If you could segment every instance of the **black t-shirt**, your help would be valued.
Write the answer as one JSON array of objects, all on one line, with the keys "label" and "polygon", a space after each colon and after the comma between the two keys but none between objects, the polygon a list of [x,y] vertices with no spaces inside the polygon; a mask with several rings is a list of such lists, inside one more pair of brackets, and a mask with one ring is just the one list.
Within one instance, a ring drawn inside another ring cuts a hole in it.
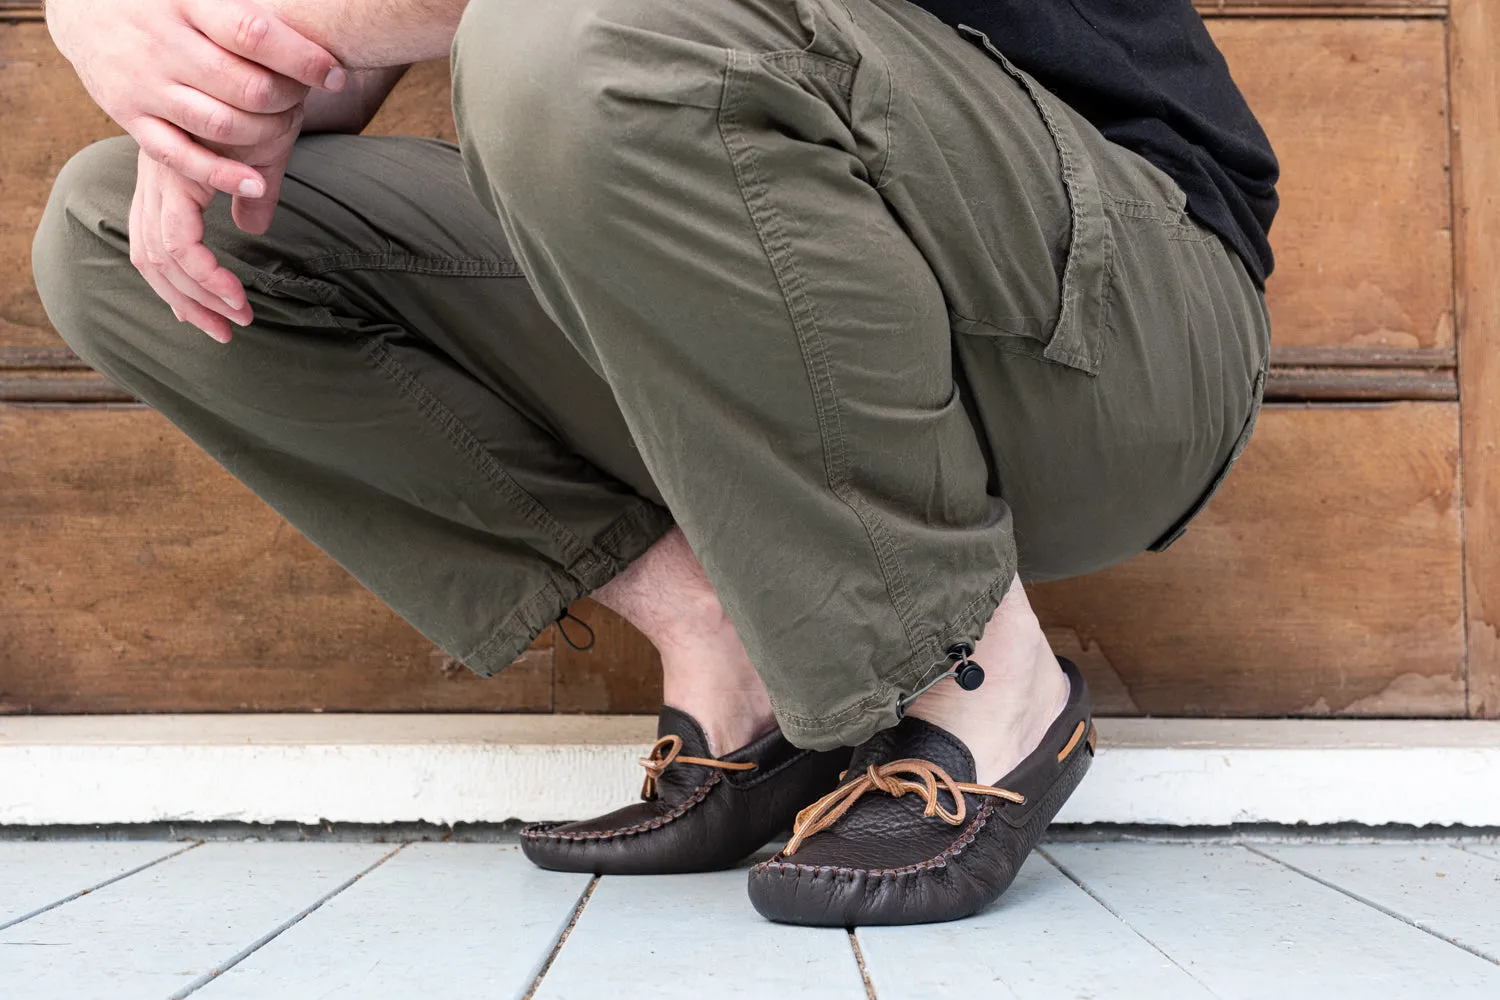
[{"label": "black t-shirt", "polygon": [[1006,57],[1087,118],[1106,138],[1140,155],[1172,177],[1186,193],[1188,211],[1227,242],[1244,261],[1256,284],[1263,286],[1275,263],[1267,236],[1278,205],[1275,185],[1280,171],[1270,144],[1230,75],[1228,67],[1190,0],[913,0],[943,21],[983,32]]}]

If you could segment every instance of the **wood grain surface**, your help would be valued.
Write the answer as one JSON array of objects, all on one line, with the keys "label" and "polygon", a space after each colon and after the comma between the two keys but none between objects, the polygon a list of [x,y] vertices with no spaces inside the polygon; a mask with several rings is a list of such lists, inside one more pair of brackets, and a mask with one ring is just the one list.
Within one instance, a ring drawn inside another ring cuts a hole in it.
[{"label": "wood grain surface", "polygon": [[46,318],[31,278],[30,246],[55,176],[74,153],[95,140],[122,133],[90,100],[69,64],[54,49],[43,23],[0,24],[0,137],[0,249],[0,347],[62,345]]},{"label": "wood grain surface", "polygon": [[1417,20],[1347,20],[1233,19],[1213,21],[1211,28],[1253,110],[1260,119],[1282,163],[1281,208],[1271,233],[1278,264],[1267,289],[1277,345],[1333,345],[1349,347],[1428,348],[1452,345],[1452,253],[1446,105],[1446,56],[1443,23]]},{"label": "wood grain surface", "polygon": [[1460,334],[1465,488],[1466,560],[1471,715],[1500,719],[1500,302],[1500,199],[1495,182],[1500,172],[1500,12],[1494,0],[1455,0],[1451,38],[1455,132],[1455,202],[1461,206],[1457,220],[1457,296]]},{"label": "wood grain surface", "polygon": [[[593,630],[593,645],[586,649],[576,649],[562,635],[554,638],[555,685],[554,690],[554,711],[562,713],[656,713],[662,704],[661,661],[655,647],[639,632],[611,611],[588,599],[576,603],[572,611]],[[562,626],[574,641],[583,644],[584,632],[576,623],[565,621]]]},{"label": "wood grain surface", "polygon": [[[1444,27],[1439,21],[1414,19],[1213,18],[1212,30],[1283,160],[1283,209],[1272,236],[1280,259],[1270,290],[1277,344],[1365,348],[1452,348],[1452,330]],[[53,51],[41,24],[0,25],[0,89],[8,98],[0,117],[9,138],[0,153],[0,347],[57,344],[30,284],[29,253],[31,234],[57,171],[76,149],[117,130],[90,103],[66,62]],[[368,131],[379,134],[415,134],[454,139],[445,61],[414,67]]]},{"label": "wood grain surface", "polygon": [[[4,554],[5,616],[0,618],[0,711],[404,710],[654,711],[660,699],[657,661],[650,645],[611,614],[582,601],[576,610],[596,630],[593,650],[539,648],[493,681],[481,681],[437,652],[149,410],[0,408],[0,466],[15,470],[0,497],[0,536],[13,541]],[[1464,711],[1456,404],[1409,403],[1374,407],[1271,407],[1232,480],[1186,537],[1165,555],[1147,555],[1096,576],[1037,588],[1035,600],[1059,652],[1076,657],[1091,677],[1102,710],[1122,714],[1456,715]]]},{"label": "wood grain surface", "polygon": [[[1372,16],[1442,16],[1448,8],[1448,0],[1194,0],[1195,6],[1204,16],[1229,15],[1258,16],[1268,12],[1301,11],[1325,16],[1332,12],[1349,16],[1365,15]],[[0,18],[37,19],[41,17],[43,0],[0,0]]]},{"label": "wood grain surface", "polygon": [[[0,144],[0,348],[62,347],[60,340],[50,326],[33,285],[30,262],[30,245],[54,180],[71,155],[96,140],[122,133],[91,101],[70,66],[54,49],[43,23],[0,24],[0,133],[6,137]],[[371,134],[421,135],[454,140],[455,134],[450,108],[447,61],[443,60],[413,66],[367,131]]]},{"label": "wood grain surface", "polygon": [[1031,597],[1058,651],[1075,658],[1091,680],[1099,710],[1109,713],[1239,715],[1463,716],[1465,709],[1463,606],[1457,404],[1402,403],[1370,406],[1268,407],[1246,452],[1223,489],[1182,540],[1162,555],[1147,554],[1097,575],[1036,587]]},{"label": "wood grain surface", "polygon": [[439,652],[152,411],[142,408],[0,408],[0,540],[0,713],[332,710],[336,711],[445,710],[549,711],[552,706],[551,631],[522,660],[493,680],[483,681]]},{"label": "wood grain surface", "polygon": [[[1454,399],[1453,226],[1457,226],[1464,477],[1458,476],[1459,408],[1456,403],[1269,409],[1241,467],[1198,525],[1175,548],[1090,578],[1040,587],[1036,598],[1053,638],[1088,670],[1105,711],[1173,714],[1500,715],[1500,416],[1480,404],[1500,391],[1500,291],[1486,278],[1500,268],[1500,214],[1491,180],[1500,165],[1499,17],[1489,0],[1454,0],[1452,59],[1458,217],[1449,210],[1446,24],[1428,17],[1348,17],[1344,14],[1441,15],[1443,3],[1230,0],[1199,4],[1210,14],[1337,13],[1339,17],[1221,17],[1209,24],[1283,160],[1283,210],[1273,234],[1280,262],[1270,290],[1279,363],[1271,394],[1277,399]],[[607,611],[583,601],[577,610],[597,632],[594,649],[551,648],[552,633],[498,680],[480,681],[437,651],[147,409],[99,406],[0,408],[0,712],[347,710],[655,711],[660,695],[659,664],[649,643]],[[94,108],[39,23],[5,22],[20,4],[0,5],[0,400],[110,403],[126,397],[66,363],[32,288],[28,247],[53,177],[74,150],[118,130]],[[369,129],[454,139],[445,62],[415,66]],[[1470,676],[1466,676],[1461,512],[1467,516]]]}]

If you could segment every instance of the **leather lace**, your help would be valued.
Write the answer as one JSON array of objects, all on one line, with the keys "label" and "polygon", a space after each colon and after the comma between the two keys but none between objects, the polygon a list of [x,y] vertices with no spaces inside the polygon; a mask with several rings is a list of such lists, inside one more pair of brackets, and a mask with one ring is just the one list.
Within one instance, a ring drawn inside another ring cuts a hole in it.
[{"label": "leather lace", "polygon": [[681,755],[683,740],[674,734],[660,738],[647,756],[638,759],[647,772],[640,798],[649,801],[656,798],[658,781],[663,772],[674,762],[678,762],[734,771],[746,771],[755,769],[757,764],[750,762],[735,762]]},{"label": "leather lace", "polygon": [[[833,826],[867,792],[877,790],[898,798],[914,792],[926,802],[924,816],[938,818],[955,827],[964,822],[967,812],[963,793],[999,798],[1024,805],[1024,796],[1002,788],[954,780],[943,768],[929,761],[907,758],[880,765],[871,764],[861,777],[840,787],[798,813],[793,828],[793,835],[781,853],[785,855],[793,855],[806,839]],[[955,805],[952,810],[944,806],[939,799],[939,789],[948,791]]]}]

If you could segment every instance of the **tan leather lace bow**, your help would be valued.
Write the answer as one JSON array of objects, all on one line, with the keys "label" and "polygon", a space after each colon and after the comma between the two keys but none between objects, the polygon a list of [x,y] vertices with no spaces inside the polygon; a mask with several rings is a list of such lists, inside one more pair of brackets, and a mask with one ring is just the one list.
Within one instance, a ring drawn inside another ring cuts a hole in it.
[{"label": "tan leather lace bow", "polygon": [[755,769],[757,765],[752,762],[734,762],[680,755],[683,741],[677,735],[669,735],[658,739],[647,757],[638,759],[647,772],[640,797],[648,801],[656,798],[658,780],[667,767],[676,762],[693,764],[725,770],[746,771]]},{"label": "tan leather lace bow", "polygon": [[[840,787],[798,813],[793,828],[793,835],[781,853],[792,856],[806,839],[833,826],[868,791],[877,790],[898,798],[911,791],[926,801],[925,816],[938,818],[955,827],[965,821],[967,809],[962,793],[994,797],[1024,805],[1024,796],[1001,788],[954,780],[943,768],[929,761],[907,758],[880,765],[871,764],[862,777]],[[956,805],[950,810],[941,803],[938,794],[940,788],[947,791]],[[916,780],[901,775],[914,776]]]}]

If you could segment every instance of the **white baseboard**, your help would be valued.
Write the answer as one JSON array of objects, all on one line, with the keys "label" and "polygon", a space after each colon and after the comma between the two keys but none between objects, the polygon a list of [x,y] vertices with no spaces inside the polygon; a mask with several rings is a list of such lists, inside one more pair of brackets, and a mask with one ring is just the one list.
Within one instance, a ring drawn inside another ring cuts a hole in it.
[{"label": "white baseboard", "polygon": [[[628,802],[640,786],[638,759],[654,738],[654,718],[633,716],[358,715],[0,717],[0,825],[126,824],[171,822],[448,823],[569,818],[592,815]],[[1103,719],[1095,769],[1059,816],[1059,822],[1215,826],[1243,823],[1500,826],[1500,721],[1181,720]]]}]

